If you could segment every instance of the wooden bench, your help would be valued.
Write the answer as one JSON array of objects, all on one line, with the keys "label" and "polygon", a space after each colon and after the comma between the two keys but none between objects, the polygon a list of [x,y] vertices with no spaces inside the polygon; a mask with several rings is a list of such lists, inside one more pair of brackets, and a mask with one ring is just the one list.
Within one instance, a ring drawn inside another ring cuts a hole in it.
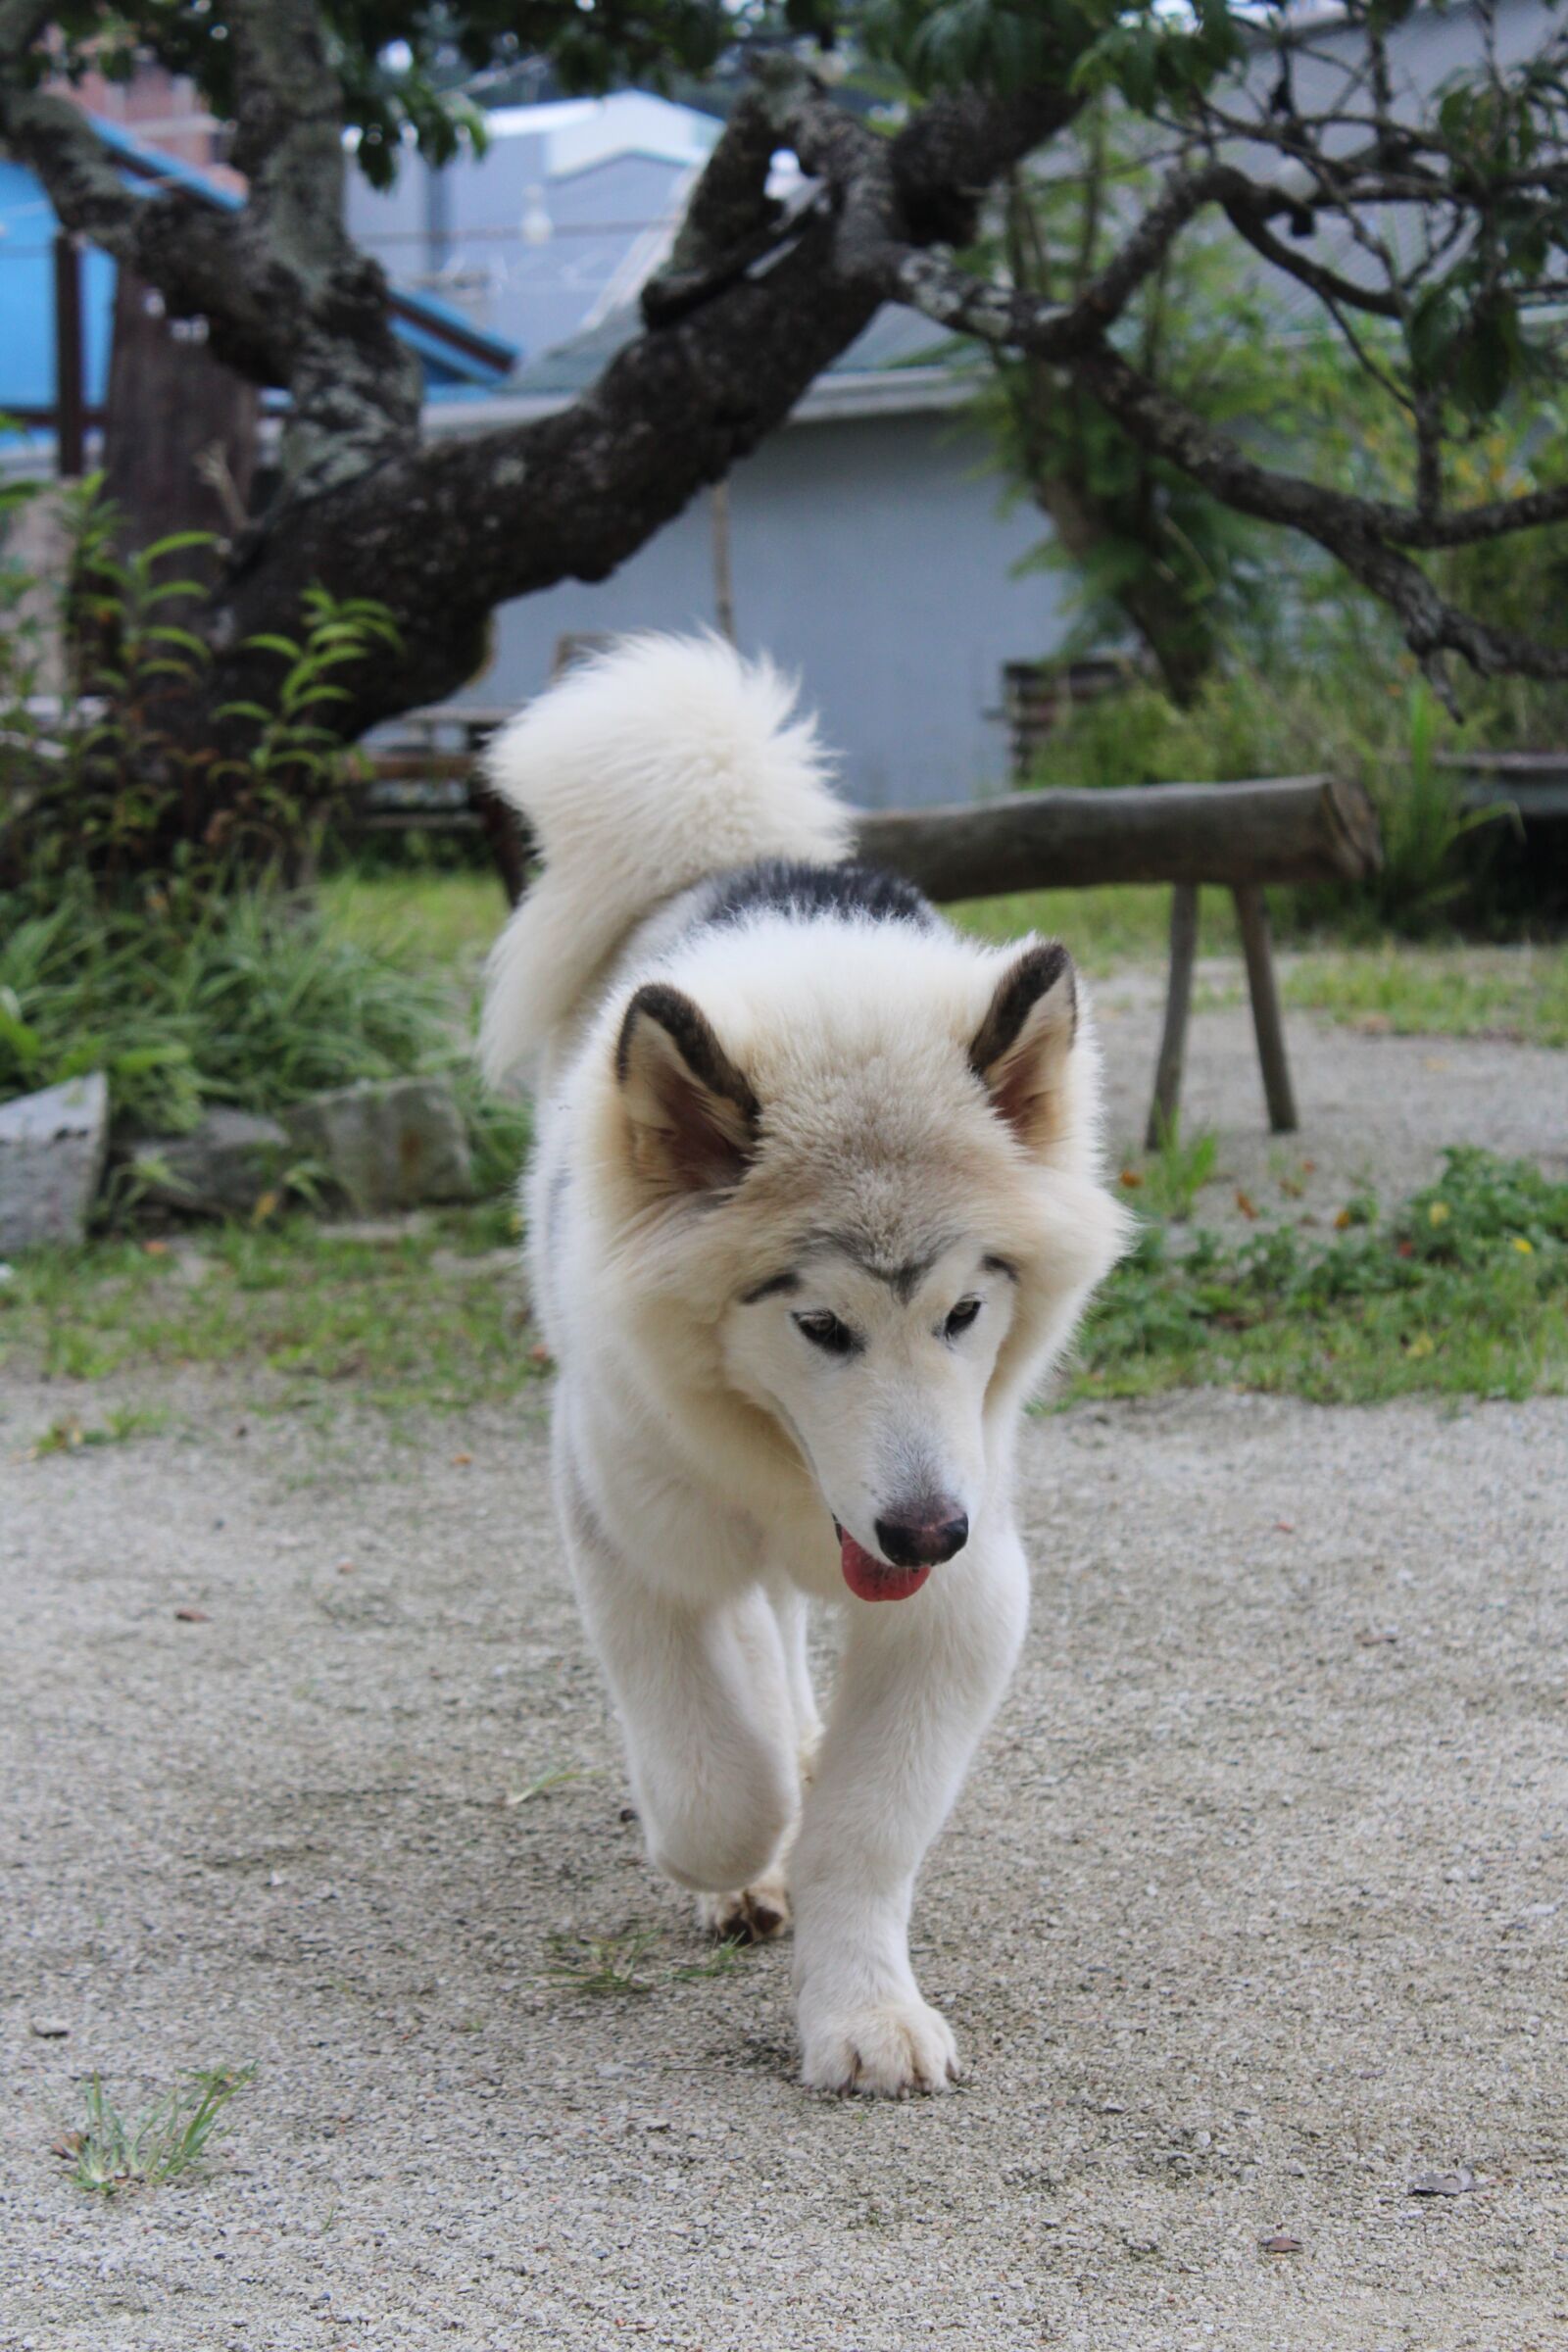
[{"label": "wooden bench", "polygon": [[[906,875],[936,902],[1129,882],[1172,885],[1169,980],[1146,1143],[1155,1149],[1177,1120],[1198,941],[1200,891],[1205,884],[1230,889],[1236,906],[1268,1116],[1274,1133],[1294,1132],[1298,1123],[1287,1054],[1264,893],[1267,884],[1364,879],[1382,862],[1376,817],[1362,788],[1320,775],[1224,784],[1173,784],[1103,790],[1048,789],[948,808],[858,813],[857,847],[866,860]],[[359,829],[460,829],[484,833],[510,904],[522,896],[533,849],[514,813],[488,791],[479,761],[484,744],[511,710],[448,704],[416,712],[400,724],[415,739],[369,754],[372,782],[356,820]]]},{"label": "wooden bench", "polygon": [[1462,778],[1458,788],[1460,803],[1468,809],[1514,808],[1522,821],[1568,818],[1568,751],[1495,752],[1474,751],[1437,754],[1436,765]]}]

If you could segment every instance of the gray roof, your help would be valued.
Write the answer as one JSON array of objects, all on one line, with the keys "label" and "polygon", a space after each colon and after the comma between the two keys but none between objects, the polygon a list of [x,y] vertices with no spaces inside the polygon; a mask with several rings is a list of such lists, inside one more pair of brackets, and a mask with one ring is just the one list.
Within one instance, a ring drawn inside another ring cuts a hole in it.
[{"label": "gray roof", "polygon": [[[919,313],[889,305],[812,384],[796,411],[797,420],[812,421],[862,415],[897,414],[955,406],[972,389],[956,377],[947,358],[952,339]],[[627,304],[589,330],[571,338],[514,373],[503,395],[511,414],[545,414],[567,404],[596,379],[616,353],[643,328],[637,305]]]}]

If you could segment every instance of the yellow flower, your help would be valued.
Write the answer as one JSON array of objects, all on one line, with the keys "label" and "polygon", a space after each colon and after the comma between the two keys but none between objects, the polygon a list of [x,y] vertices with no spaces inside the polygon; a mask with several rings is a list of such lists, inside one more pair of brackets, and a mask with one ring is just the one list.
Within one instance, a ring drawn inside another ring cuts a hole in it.
[{"label": "yellow flower", "polygon": [[1429,1208],[1429,1223],[1435,1227],[1443,1225],[1448,1221],[1451,1213],[1448,1205],[1441,1200],[1432,1202]]},{"label": "yellow flower", "polygon": [[1533,1245],[1526,1237],[1514,1237],[1511,1246],[1518,1252],[1522,1254],[1534,1254]]},{"label": "yellow flower", "polygon": [[1423,1358],[1435,1353],[1435,1342],[1429,1333],[1423,1332],[1412,1338],[1406,1346],[1406,1356],[1413,1358]]}]

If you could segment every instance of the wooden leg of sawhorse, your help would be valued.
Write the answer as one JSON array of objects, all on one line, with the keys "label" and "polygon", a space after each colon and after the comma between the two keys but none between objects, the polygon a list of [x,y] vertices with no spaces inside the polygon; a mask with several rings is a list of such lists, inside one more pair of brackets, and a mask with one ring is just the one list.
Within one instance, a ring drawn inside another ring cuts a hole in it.
[{"label": "wooden leg of sawhorse", "polygon": [[1286,1053],[1282,1017],[1272,955],[1270,928],[1262,887],[1255,884],[1237,885],[1233,893],[1246,962],[1255,1036],[1271,1130],[1276,1133],[1296,1132],[1298,1122]]},{"label": "wooden leg of sawhorse", "polygon": [[1159,1149],[1174,1126],[1178,1112],[1199,924],[1199,887],[1195,884],[1176,884],[1172,893],[1169,978],[1153,1095],[1145,1138],[1146,1150]]}]

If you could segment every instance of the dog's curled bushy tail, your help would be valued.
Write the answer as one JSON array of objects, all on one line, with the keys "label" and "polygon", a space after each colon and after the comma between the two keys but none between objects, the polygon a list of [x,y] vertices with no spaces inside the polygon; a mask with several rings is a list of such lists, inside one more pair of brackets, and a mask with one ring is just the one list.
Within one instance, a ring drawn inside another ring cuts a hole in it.
[{"label": "dog's curled bushy tail", "polygon": [[493,1084],[535,1058],[592,999],[628,936],[662,902],[716,873],[771,856],[831,862],[850,854],[851,813],[832,794],[813,720],[792,719],[796,689],[765,661],[747,662],[721,639],[635,636],[573,668],[499,734],[488,757],[492,785],[526,818],[543,858],[543,871],[503,933],[490,958],[480,1038],[483,1070]]}]

